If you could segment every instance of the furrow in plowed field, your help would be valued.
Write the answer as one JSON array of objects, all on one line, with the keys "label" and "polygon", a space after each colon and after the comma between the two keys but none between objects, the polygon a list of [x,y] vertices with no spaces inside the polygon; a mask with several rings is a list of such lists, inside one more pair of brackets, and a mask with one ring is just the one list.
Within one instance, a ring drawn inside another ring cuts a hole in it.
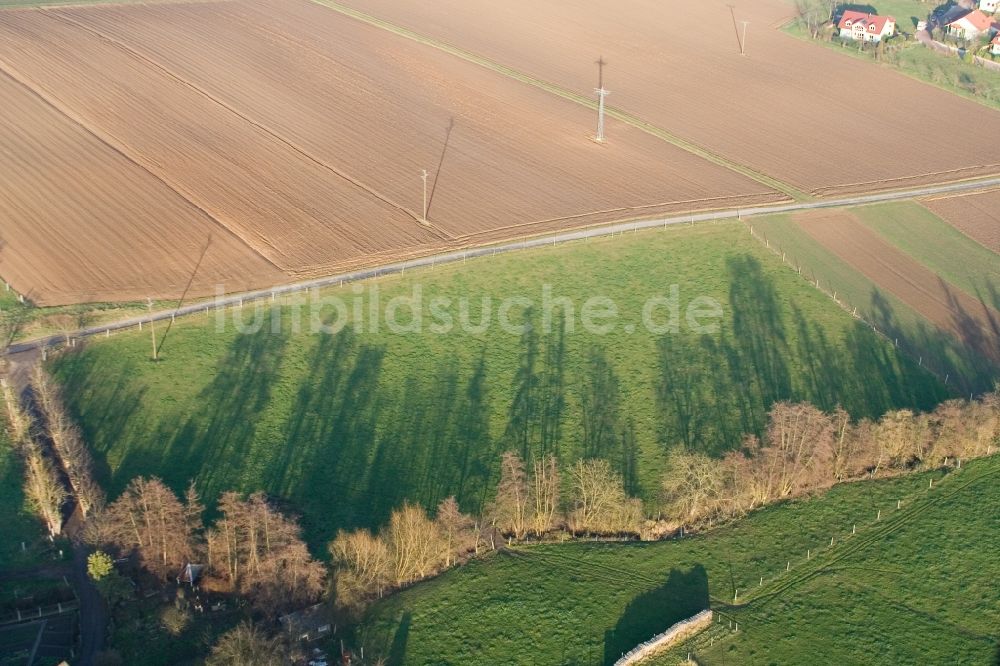
[{"label": "furrow in plowed field", "polygon": [[[580,94],[590,94],[597,80],[596,59],[604,55],[608,103],[725,159],[817,195],[830,196],[957,180],[1000,171],[1000,156],[989,138],[1000,134],[1000,113],[893,71],[790,36],[777,27],[795,13],[792,3],[764,0],[730,3],[723,0],[568,0],[547,3],[530,0],[436,0],[432,2],[401,2],[397,0],[316,0],[329,5],[345,5]],[[746,56],[739,55],[743,21],[747,19]]]},{"label": "furrow in plowed field", "polygon": [[920,202],[926,207],[960,231],[994,252],[1000,253],[1000,188],[986,192],[924,199]]},{"label": "furrow in plowed field", "polygon": [[812,237],[873,282],[914,309],[939,328],[952,333],[983,357],[1000,362],[1000,312],[957,288],[883,239],[849,212],[824,212],[801,213],[795,216],[796,222]]},{"label": "furrow in plowed field", "polygon": [[[595,116],[579,105],[305,1],[244,1],[6,11],[0,14],[0,68],[240,238],[288,276],[307,277],[457,247],[557,229],[673,212],[725,208],[785,199],[783,195],[747,177],[711,163],[625,124],[608,122],[616,140],[602,146],[591,141]],[[429,227],[421,224],[423,169],[428,170]],[[113,235],[103,241],[120,245]]]},{"label": "furrow in plowed field", "polygon": [[0,173],[4,174],[0,197],[0,274],[19,291],[41,305],[55,305],[80,301],[164,298],[179,295],[191,277],[200,256],[205,253],[192,286],[192,293],[211,294],[217,282],[239,289],[282,278],[279,270],[163,183],[56,110],[7,75],[0,73],[0,138]]}]

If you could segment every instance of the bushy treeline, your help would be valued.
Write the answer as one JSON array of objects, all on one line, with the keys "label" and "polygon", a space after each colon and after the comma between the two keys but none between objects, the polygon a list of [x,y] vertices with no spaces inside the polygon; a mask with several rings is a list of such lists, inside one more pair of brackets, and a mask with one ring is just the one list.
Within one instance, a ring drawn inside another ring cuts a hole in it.
[{"label": "bushy treeline", "polygon": [[977,401],[947,401],[930,413],[917,413],[907,410],[890,411],[877,421],[865,419],[855,424],[843,409],[827,414],[808,404],[778,403],[772,408],[763,440],[748,436],[741,450],[732,452],[719,460],[695,452],[678,449],[671,452],[662,485],[664,517],[678,524],[700,524],[737,517],[769,503],[829,487],[838,482],[937,468],[958,460],[985,456],[994,453],[1000,445],[1000,393],[994,392]]},{"label": "bushy treeline", "polygon": [[738,517],[764,505],[828,488],[839,482],[936,468],[964,459],[988,456],[1000,448],[1000,391],[973,402],[948,401],[929,414],[903,410],[889,412],[880,419],[854,422],[842,408],[828,414],[807,403],[776,403],[770,411],[764,438],[747,437],[741,449],[716,459],[678,446],[670,452],[653,518],[640,499],[627,495],[622,477],[603,459],[578,460],[564,476],[554,457],[545,457],[528,464],[515,452],[503,453],[495,498],[481,519],[461,514],[453,497],[443,502],[432,520],[422,508],[408,504],[393,513],[389,524],[380,532],[341,532],[329,547],[336,567],[337,602],[348,607],[438,573],[469,556],[514,540],[616,537],[655,539],[670,535],[682,527],[696,528]]},{"label": "bushy treeline", "polygon": [[529,471],[518,453],[508,452],[502,456],[500,477],[495,498],[481,519],[461,513],[454,497],[441,501],[432,519],[422,507],[406,504],[392,512],[389,523],[377,534],[365,529],[339,533],[329,547],[336,569],[336,599],[340,606],[350,608],[391,591],[436,574],[484,550],[494,550],[511,541],[546,537],[561,530],[573,535],[636,535],[644,522],[642,501],[626,494],[621,476],[603,459],[580,460],[571,468],[568,480],[569,492],[565,511],[561,500],[563,480],[556,459],[550,456],[535,461]]}]

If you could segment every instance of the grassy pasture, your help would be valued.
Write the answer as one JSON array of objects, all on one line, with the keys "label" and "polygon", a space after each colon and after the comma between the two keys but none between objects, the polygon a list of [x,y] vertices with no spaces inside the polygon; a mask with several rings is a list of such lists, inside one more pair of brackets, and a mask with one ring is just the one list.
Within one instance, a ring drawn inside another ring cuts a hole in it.
[{"label": "grassy pasture", "polygon": [[[113,498],[136,474],[158,475],[178,490],[194,478],[208,501],[226,489],[267,489],[302,513],[308,539],[318,552],[338,528],[379,525],[404,498],[430,505],[453,493],[466,511],[478,511],[490,495],[500,452],[513,448],[530,456],[554,452],[566,463],[584,455],[609,458],[623,474],[631,492],[655,499],[666,448],[682,443],[717,455],[738,445],[743,433],[761,431],[769,404],[782,399],[809,400],[828,409],[839,403],[857,416],[876,415],[895,406],[931,407],[947,393],[940,383],[837,308],[769,254],[736,223],[651,232],[484,259],[376,282],[382,304],[419,286],[426,304],[435,297],[469,298],[470,322],[481,323],[485,298],[528,297],[535,307],[511,310],[513,321],[532,320],[535,325],[519,336],[494,324],[481,332],[420,333],[354,332],[354,305],[360,305],[363,319],[374,296],[372,285],[331,290],[324,297],[343,296],[350,325],[336,335],[308,334],[310,314],[331,318],[336,309],[302,307],[303,331],[291,331],[295,306],[278,303],[279,332],[269,325],[252,334],[236,334],[228,312],[220,332],[215,313],[179,321],[166,336],[161,363],[150,363],[148,331],[118,334],[57,358],[52,365],[97,460],[99,476]],[[644,302],[677,284],[681,312],[698,297],[716,298],[724,310],[717,332],[698,335],[682,325],[678,333],[653,334],[640,324]],[[582,304],[592,296],[612,297],[620,314],[607,336],[582,330]],[[549,285],[552,299],[569,298],[576,328],[545,327],[543,285]],[[249,306],[240,315],[253,319]]]},{"label": "grassy pasture", "polygon": [[[0,425],[0,513],[3,517],[0,541],[0,572],[6,569],[34,563],[40,541],[43,537],[44,529],[42,523],[31,514],[26,504],[26,499],[23,492],[23,466],[21,460],[14,451],[4,427]],[[22,541],[26,550],[22,551]]]},{"label": "grassy pasture", "polygon": [[[993,583],[1000,570],[993,553],[999,544],[996,477],[1000,461],[993,459],[968,464],[944,478],[940,472],[882,481],[841,485],[820,496],[770,507],[728,527],[702,535],[657,544],[568,544],[520,547],[468,565],[382,601],[371,609],[358,637],[367,649],[399,664],[482,663],[610,664],[624,651],[710,603],[724,623],[660,662],[675,665],[692,649],[702,664],[841,663],[861,664],[986,663],[996,648],[1000,592]],[[728,632],[728,620],[739,621],[739,634]],[[731,607],[736,589],[744,606]]]},{"label": "grassy pasture", "polygon": [[997,483],[998,464],[996,459],[978,462],[930,493],[941,493],[934,501],[917,501],[908,515],[885,525],[865,545],[850,552],[832,553],[830,563],[818,558],[811,572],[806,568],[797,584],[769,597],[766,589],[731,615],[742,629],[727,642],[698,649],[701,664],[808,663],[820,658],[831,663],[891,663],[896,664],[963,663],[994,664],[1000,655],[1000,593],[994,582],[1000,573],[1000,567],[994,555],[1000,545],[1000,494]]},{"label": "grassy pasture", "polygon": [[[949,375],[964,391],[987,391],[992,389],[1000,371],[955,338],[934,326],[915,310],[855,270],[803,231],[789,215],[778,215],[754,219],[754,232],[767,239],[771,246],[785,253],[792,265],[801,266],[803,277],[814,282],[818,279],[823,290],[836,292],[840,300],[875,324],[912,356],[920,357],[941,376]],[[996,262],[993,254],[950,228],[946,223],[916,204],[904,202],[854,208],[850,211],[904,252],[947,279],[955,278],[961,288],[995,306],[997,297]]]}]

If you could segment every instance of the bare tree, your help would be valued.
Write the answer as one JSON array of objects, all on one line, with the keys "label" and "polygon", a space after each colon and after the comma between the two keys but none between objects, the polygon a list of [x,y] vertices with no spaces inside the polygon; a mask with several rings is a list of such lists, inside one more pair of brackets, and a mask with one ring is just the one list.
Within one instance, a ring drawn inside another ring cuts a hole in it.
[{"label": "bare tree", "polygon": [[4,381],[2,385],[2,393],[5,404],[10,435],[16,447],[20,448],[30,443],[35,434],[35,424],[33,418],[23,405],[8,382]]},{"label": "bare tree", "polygon": [[523,460],[517,453],[508,451],[501,456],[501,474],[496,496],[491,508],[490,513],[497,527],[503,533],[520,540],[525,536],[528,526],[529,498],[528,484]]},{"label": "bare tree", "polygon": [[428,518],[425,509],[405,502],[401,508],[393,511],[389,524],[384,531],[383,537],[388,545],[392,556],[394,581],[398,587],[413,581],[422,579],[436,572],[442,561],[442,538],[436,524]]},{"label": "bare tree", "polygon": [[543,460],[535,460],[530,490],[530,511],[529,524],[531,531],[540,536],[556,528],[559,509],[561,480],[557,461],[554,456],[547,456]]},{"label": "bare tree", "polygon": [[189,561],[193,553],[193,536],[185,516],[185,507],[173,492],[159,479],[138,477],[130,482],[121,496],[100,515],[99,519],[113,544],[126,551],[135,550],[146,569],[166,579]]},{"label": "bare tree", "polygon": [[443,553],[440,557],[444,562],[444,568],[450,568],[457,559],[475,550],[478,537],[475,531],[475,522],[472,517],[462,513],[454,496],[444,499],[438,506],[436,517],[438,532],[441,536]]},{"label": "bare tree", "polygon": [[254,493],[245,499],[238,493],[229,492],[222,495],[219,502],[219,509],[222,515],[205,535],[209,564],[212,570],[222,575],[237,591],[250,597],[259,610],[272,614],[316,600],[322,594],[326,570],[311,558],[301,536],[301,530],[296,521],[282,514],[271,505],[263,493]]},{"label": "bare tree", "polygon": [[32,386],[44,416],[47,434],[68,478],[84,518],[103,507],[106,499],[103,491],[94,479],[92,457],[79,432],[65,408],[58,387],[40,365],[35,368]]},{"label": "bare tree", "polygon": [[640,527],[638,523],[642,516],[641,501],[627,498],[621,476],[613,470],[606,460],[599,459],[579,460],[572,469],[573,497],[573,508],[568,520],[571,531],[578,533],[610,534],[614,533],[637,532]]},{"label": "bare tree", "polygon": [[665,507],[670,517],[682,523],[692,523],[710,518],[718,512],[722,495],[724,467],[720,462],[713,460],[704,454],[676,449],[670,453],[667,462],[667,468],[662,480]]},{"label": "bare tree", "polygon": [[37,450],[30,450],[25,457],[25,492],[30,504],[37,514],[45,523],[50,535],[54,537],[61,535],[62,525],[62,507],[67,499],[67,494],[51,462],[47,459]]},{"label": "bare tree", "polygon": [[831,21],[836,3],[831,0],[795,0],[796,9],[800,19],[809,32],[810,36],[814,39],[818,37],[823,27]]},{"label": "bare tree", "polygon": [[832,455],[833,427],[830,417],[815,407],[806,403],[795,404],[782,402],[773,406],[769,416],[766,446],[760,450],[761,464],[758,469],[764,475],[771,494],[778,498],[788,497],[807,487],[818,487],[828,482],[832,483],[832,475],[827,473]]},{"label": "bare tree", "polygon": [[223,635],[212,648],[211,654],[206,661],[207,666],[283,666],[289,662],[288,653],[279,640],[268,636],[262,629],[248,621],[244,621],[233,629]]},{"label": "bare tree", "polygon": [[370,597],[381,597],[387,588],[391,587],[393,580],[392,554],[384,540],[364,529],[352,532],[341,531],[330,545],[329,550],[337,570],[336,577],[336,594],[338,606],[352,607]]}]

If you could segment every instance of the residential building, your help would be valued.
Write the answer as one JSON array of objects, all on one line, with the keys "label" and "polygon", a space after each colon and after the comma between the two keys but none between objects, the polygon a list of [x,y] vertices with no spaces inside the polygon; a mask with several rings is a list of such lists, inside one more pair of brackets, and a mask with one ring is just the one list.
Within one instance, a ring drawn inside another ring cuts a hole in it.
[{"label": "residential building", "polygon": [[1000,33],[994,37],[991,43],[991,53],[996,56],[1000,56]]},{"label": "residential building", "polygon": [[880,16],[851,10],[844,12],[838,24],[839,32],[841,39],[869,42],[878,42],[894,34],[896,25],[893,16]]},{"label": "residential building", "polygon": [[980,0],[979,5],[979,9],[984,12],[993,14],[997,12],[998,8],[1000,8],[1000,0]]},{"label": "residential building", "polygon": [[958,39],[964,39],[970,41],[974,41],[983,36],[990,36],[993,22],[991,18],[981,11],[976,9],[953,21],[947,25],[948,33],[952,36]]}]

